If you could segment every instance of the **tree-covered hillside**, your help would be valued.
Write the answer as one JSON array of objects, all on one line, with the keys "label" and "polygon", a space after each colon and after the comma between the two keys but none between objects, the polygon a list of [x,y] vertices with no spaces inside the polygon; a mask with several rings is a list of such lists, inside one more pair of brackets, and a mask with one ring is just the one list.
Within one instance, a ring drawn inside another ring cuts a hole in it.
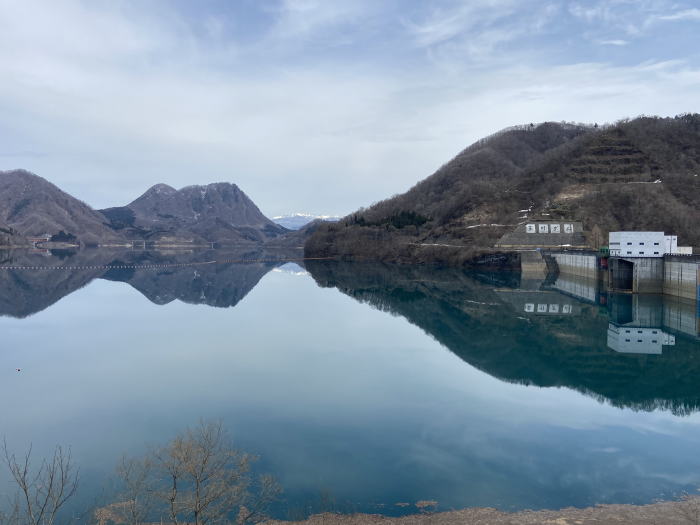
[{"label": "tree-covered hillside", "polygon": [[536,219],[564,219],[582,221],[592,247],[604,243],[608,232],[619,229],[663,230],[678,235],[680,243],[700,246],[700,232],[695,226],[700,219],[700,114],[690,114],[669,118],[643,117],[607,126],[548,123],[510,128],[471,145],[435,173],[404,193],[359,210],[335,224],[323,224],[306,243],[306,255],[407,262],[437,262],[460,264],[471,261],[478,254],[490,251],[501,236],[522,221]]},{"label": "tree-covered hillside", "polygon": [[18,238],[15,231],[10,227],[0,222],[0,246],[8,247],[18,243]]},{"label": "tree-covered hillside", "polygon": [[[106,225],[104,217],[81,201],[61,190],[55,185],[36,175],[24,170],[13,170],[9,171],[0,171],[0,224],[6,229],[12,229],[16,235],[28,237],[47,234],[52,235],[61,233],[74,235],[85,244],[97,244],[101,242],[111,242],[120,240],[119,235]],[[17,244],[15,238],[12,243]]]}]

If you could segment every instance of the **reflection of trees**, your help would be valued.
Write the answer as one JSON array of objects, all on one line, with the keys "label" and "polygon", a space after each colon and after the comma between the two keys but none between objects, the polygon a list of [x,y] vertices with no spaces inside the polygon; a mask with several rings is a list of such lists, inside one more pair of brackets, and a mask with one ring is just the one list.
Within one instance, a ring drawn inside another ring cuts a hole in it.
[{"label": "reflection of trees", "polygon": [[[64,297],[80,289],[102,274],[104,270],[93,269],[76,271],[14,269],[12,270],[0,270],[0,316],[8,316],[20,318],[24,318],[44,310]],[[32,257],[11,257],[4,265],[32,266],[45,265],[48,260],[40,256]],[[55,265],[66,264],[59,260]]]},{"label": "reflection of trees", "polygon": [[[0,315],[23,318],[43,310],[97,278],[101,278],[128,283],[157,305],[177,300],[192,304],[204,304],[220,307],[232,307],[245,297],[266,273],[284,261],[280,254],[269,255],[262,251],[228,252],[209,251],[177,254],[162,254],[158,252],[83,250],[84,251],[60,253],[58,257],[47,258],[27,253],[9,252],[2,264],[6,266],[50,267],[55,266],[75,267],[80,268],[75,270],[17,269],[0,269]],[[231,263],[202,265],[197,263],[214,260],[261,260],[281,260],[267,263]],[[178,265],[185,265],[146,269],[116,268],[121,266]]]},{"label": "reflection of trees", "polygon": [[164,305],[176,300],[191,304],[204,304],[216,307],[232,307],[239,303],[276,264],[262,263],[241,264],[237,263],[229,263],[186,267],[167,268],[155,271],[149,270],[130,270],[127,275],[114,276],[114,272],[104,277],[128,283],[155,304]]},{"label": "reflection of trees", "polygon": [[355,263],[333,263],[310,261],[305,265],[320,286],[337,288],[343,293],[383,311],[402,316],[422,329],[469,364],[499,379],[528,385],[569,387],[616,406],[643,410],[666,409],[678,414],[688,414],[700,409],[700,385],[696,380],[700,371],[700,360],[694,359],[698,344],[681,337],[677,338],[676,346],[665,348],[663,356],[619,354],[607,348],[607,314],[595,306],[581,303],[579,316],[525,317],[499,296],[495,289],[478,281],[462,271],[411,266],[389,266]]}]

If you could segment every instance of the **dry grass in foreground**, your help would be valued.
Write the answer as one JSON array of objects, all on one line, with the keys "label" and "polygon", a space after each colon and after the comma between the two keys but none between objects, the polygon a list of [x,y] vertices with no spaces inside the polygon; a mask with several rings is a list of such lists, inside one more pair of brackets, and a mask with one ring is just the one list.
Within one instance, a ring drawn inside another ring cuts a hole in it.
[{"label": "dry grass in foreground", "polygon": [[509,513],[487,508],[477,508],[428,514],[419,514],[394,518],[366,514],[344,515],[328,513],[315,515],[304,521],[297,522],[281,521],[268,521],[265,525],[368,525],[372,524],[389,525],[553,525],[689,525],[700,525],[700,497],[691,497],[681,501],[656,503],[642,506],[630,505],[604,505],[582,509],[568,508],[559,510],[527,511]]}]

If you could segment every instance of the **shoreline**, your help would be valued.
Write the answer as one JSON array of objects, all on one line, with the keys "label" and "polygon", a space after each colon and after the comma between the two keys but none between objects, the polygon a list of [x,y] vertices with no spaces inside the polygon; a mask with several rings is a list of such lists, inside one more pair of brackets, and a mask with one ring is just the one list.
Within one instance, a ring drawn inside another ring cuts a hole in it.
[{"label": "shoreline", "polygon": [[307,520],[297,521],[273,520],[264,521],[265,525],[421,525],[546,525],[597,525],[606,524],[627,525],[669,525],[694,524],[700,522],[700,496],[693,496],[674,501],[666,501],[643,505],[623,504],[607,504],[581,508],[566,508],[558,510],[548,510],[507,512],[491,508],[483,508],[479,507],[439,512],[414,514],[398,517],[390,517],[374,514],[347,514],[324,513],[311,516]]}]

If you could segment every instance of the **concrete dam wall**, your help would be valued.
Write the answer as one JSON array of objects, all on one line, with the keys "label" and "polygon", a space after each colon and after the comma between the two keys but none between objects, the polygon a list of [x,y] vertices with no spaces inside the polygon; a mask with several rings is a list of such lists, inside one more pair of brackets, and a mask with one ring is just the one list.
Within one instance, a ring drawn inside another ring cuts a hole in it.
[{"label": "concrete dam wall", "polygon": [[593,254],[561,253],[551,253],[552,257],[556,260],[560,273],[575,276],[596,280],[599,272],[598,267],[599,267],[597,255]]},{"label": "concrete dam wall", "polygon": [[663,293],[687,299],[698,301],[700,300],[700,261],[696,260],[690,260],[680,257],[669,257],[665,262],[664,278],[663,283]]},{"label": "concrete dam wall", "polygon": [[[611,291],[629,292],[644,294],[663,294],[678,297],[696,302],[700,301],[700,256],[690,256],[668,255],[664,257],[609,257],[606,265],[600,254],[581,252],[551,252],[547,255],[556,261],[560,274],[564,276],[572,276],[594,281],[599,281]],[[523,265],[523,269],[530,269],[531,263]]]}]

